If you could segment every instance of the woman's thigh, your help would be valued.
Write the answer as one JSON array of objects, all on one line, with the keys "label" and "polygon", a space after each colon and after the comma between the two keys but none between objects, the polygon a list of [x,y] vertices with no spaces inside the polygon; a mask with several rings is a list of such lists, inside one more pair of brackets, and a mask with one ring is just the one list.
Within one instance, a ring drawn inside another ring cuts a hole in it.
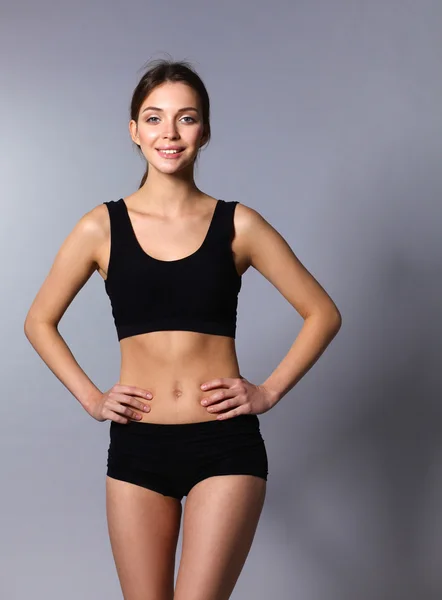
[{"label": "woman's thigh", "polygon": [[120,583],[125,600],[144,600],[151,598],[158,600],[172,600],[174,593],[174,580],[175,558],[180,526],[182,509],[181,502],[177,499],[129,482],[119,480],[106,476],[106,511],[111,547]]},{"label": "woman's thigh", "polygon": [[199,482],[190,490],[186,500],[183,519],[183,542],[174,600],[228,600],[244,565],[254,538],[266,495],[266,480],[258,476],[237,474],[209,477]]}]

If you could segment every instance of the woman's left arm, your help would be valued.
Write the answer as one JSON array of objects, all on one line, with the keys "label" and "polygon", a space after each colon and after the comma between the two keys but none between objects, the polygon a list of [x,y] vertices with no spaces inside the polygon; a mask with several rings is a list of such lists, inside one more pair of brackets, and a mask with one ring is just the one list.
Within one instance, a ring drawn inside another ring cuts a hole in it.
[{"label": "woman's left arm", "polygon": [[298,259],[284,238],[256,210],[238,203],[235,213],[235,229],[238,233],[238,244],[242,255],[247,256],[249,264],[261,273],[287,300],[304,319],[303,326],[285,357],[267,379],[260,386],[249,382],[244,378],[220,378],[205,382],[201,387],[204,391],[213,391],[211,395],[202,399],[201,403],[210,413],[220,413],[216,418],[223,419],[235,417],[241,414],[261,414],[268,411],[286,395],[317,361],[340,329],[342,321],[341,315],[336,305],[320,284]]},{"label": "woman's left arm", "polygon": [[278,403],[314,365],[341,328],[342,318],[336,305],[321,285],[299,260],[281,234],[272,227],[258,211],[242,204],[238,204],[238,226],[241,231],[241,239],[249,259],[250,265],[260,272],[284,297],[304,319],[304,324],[285,357],[261,386],[268,391],[271,407]]}]

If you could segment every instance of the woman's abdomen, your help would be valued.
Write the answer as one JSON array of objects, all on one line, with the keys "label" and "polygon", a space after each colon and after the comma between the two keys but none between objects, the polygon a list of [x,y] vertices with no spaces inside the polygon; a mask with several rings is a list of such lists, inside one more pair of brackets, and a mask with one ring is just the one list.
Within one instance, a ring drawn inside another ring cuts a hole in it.
[{"label": "woman's abdomen", "polygon": [[141,422],[162,423],[166,424],[199,422],[215,420],[220,412],[210,413],[201,403],[202,399],[213,394],[218,390],[228,388],[213,388],[205,392],[200,387],[202,383],[220,378],[238,378],[240,373],[237,359],[234,339],[228,337],[178,331],[163,331],[150,333],[123,339],[120,343],[122,357],[119,383],[139,387],[153,393],[153,399],[146,401],[151,408],[150,412],[137,411],[142,417]]}]

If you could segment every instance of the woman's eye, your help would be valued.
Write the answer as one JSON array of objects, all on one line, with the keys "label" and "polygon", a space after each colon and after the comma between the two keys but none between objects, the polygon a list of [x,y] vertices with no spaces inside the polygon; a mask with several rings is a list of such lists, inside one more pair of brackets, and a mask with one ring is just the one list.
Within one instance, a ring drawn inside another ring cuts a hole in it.
[{"label": "woman's eye", "polygon": [[[158,119],[158,117],[153,116],[146,119],[146,122],[148,122],[152,119]],[[196,122],[195,121],[192,117],[188,116],[184,116],[186,117],[183,117],[183,119],[191,119],[192,122]]]}]

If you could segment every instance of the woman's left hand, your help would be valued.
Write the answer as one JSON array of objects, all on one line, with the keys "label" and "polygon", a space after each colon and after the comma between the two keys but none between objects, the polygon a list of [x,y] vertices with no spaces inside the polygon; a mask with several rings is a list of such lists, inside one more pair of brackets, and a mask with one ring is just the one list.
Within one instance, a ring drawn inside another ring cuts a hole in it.
[{"label": "woman's left hand", "polygon": [[240,378],[220,378],[205,382],[207,387],[200,386],[205,391],[217,388],[223,388],[202,399],[201,404],[207,408],[208,412],[212,413],[216,413],[228,409],[232,409],[217,416],[217,419],[222,420],[238,416],[242,414],[261,414],[266,412],[271,409],[275,403],[275,395],[262,385],[256,385],[249,382],[241,376]]}]

